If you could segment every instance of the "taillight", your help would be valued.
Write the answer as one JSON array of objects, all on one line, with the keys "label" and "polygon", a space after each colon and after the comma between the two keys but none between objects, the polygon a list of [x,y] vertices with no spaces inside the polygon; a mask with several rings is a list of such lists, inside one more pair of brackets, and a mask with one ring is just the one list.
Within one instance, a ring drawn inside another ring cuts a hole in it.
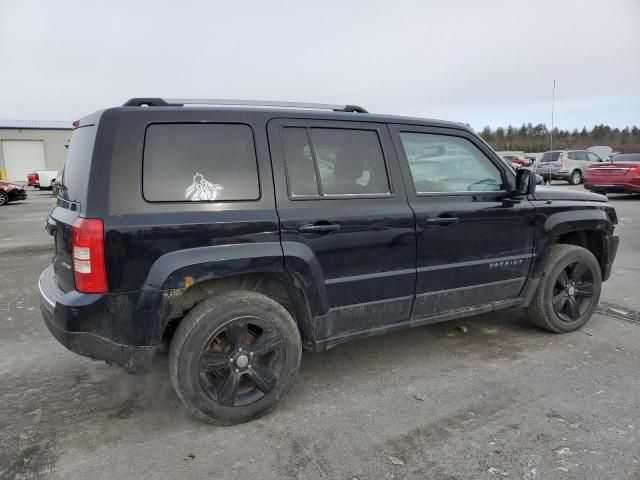
[{"label": "taillight", "polygon": [[72,122],[72,125],[73,129],[79,128],[80,126],[80,120],[76,120]]},{"label": "taillight", "polygon": [[104,253],[104,227],[101,219],[95,219],[77,218],[72,227],[72,260],[75,284],[76,290],[85,293],[107,293],[107,286]]}]

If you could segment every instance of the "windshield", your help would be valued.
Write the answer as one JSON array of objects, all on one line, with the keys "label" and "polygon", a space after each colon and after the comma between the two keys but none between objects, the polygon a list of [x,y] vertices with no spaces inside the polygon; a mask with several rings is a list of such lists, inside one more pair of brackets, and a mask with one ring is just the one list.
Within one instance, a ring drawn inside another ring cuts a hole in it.
[{"label": "windshield", "polygon": [[561,151],[553,151],[551,152],[545,152],[542,157],[540,161],[540,163],[551,162],[557,161],[560,157]]}]

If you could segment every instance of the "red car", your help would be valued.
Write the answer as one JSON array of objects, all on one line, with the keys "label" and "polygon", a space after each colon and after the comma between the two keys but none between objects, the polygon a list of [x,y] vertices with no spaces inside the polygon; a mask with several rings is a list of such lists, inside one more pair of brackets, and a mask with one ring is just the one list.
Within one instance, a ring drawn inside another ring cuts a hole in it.
[{"label": "red car", "polygon": [[530,160],[524,157],[516,155],[503,155],[503,158],[514,164],[515,167],[530,167],[533,162]]},{"label": "red car", "polygon": [[0,181],[0,206],[4,206],[12,201],[25,200],[27,197],[27,192],[22,186]]},{"label": "red car", "polygon": [[29,172],[27,176],[27,185],[31,187],[31,186],[35,186],[36,182],[36,175],[38,175],[34,172]]},{"label": "red car", "polygon": [[586,172],[584,180],[584,185],[586,189],[599,193],[640,193],[640,153],[617,154],[608,162],[600,162],[590,165]]}]

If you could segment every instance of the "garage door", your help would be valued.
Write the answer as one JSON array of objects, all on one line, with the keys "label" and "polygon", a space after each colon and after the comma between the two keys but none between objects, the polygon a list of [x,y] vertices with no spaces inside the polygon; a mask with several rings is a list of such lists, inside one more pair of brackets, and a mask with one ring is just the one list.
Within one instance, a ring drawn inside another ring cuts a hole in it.
[{"label": "garage door", "polygon": [[8,181],[23,182],[27,182],[27,173],[36,170],[42,170],[46,169],[43,141],[35,140],[2,140],[1,144],[4,162],[5,173]]}]

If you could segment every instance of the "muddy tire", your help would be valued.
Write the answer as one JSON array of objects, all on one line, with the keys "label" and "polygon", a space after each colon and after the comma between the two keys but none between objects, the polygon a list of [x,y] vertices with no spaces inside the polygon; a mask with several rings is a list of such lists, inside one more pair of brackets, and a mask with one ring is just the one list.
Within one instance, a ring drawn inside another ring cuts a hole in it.
[{"label": "muddy tire", "polygon": [[271,410],[290,388],[299,370],[302,348],[300,335],[295,321],[284,307],[269,297],[252,291],[230,291],[205,300],[192,309],[179,325],[171,343],[169,358],[169,366],[171,381],[178,396],[191,413],[207,422],[227,425],[245,422],[262,415]]},{"label": "muddy tire", "polygon": [[552,245],[550,252],[544,262],[543,270],[537,290],[531,303],[527,308],[529,319],[536,325],[544,329],[558,333],[571,332],[583,326],[591,317],[598,303],[601,290],[602,280],[600,266],[592,253],[582,247],[564,244]]}]

